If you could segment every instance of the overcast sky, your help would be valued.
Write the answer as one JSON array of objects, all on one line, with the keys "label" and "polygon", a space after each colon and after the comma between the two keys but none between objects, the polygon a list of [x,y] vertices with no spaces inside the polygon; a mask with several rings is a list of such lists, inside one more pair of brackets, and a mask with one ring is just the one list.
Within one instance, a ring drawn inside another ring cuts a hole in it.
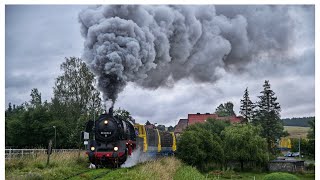
[{"label": "overcast sky", "polygon": [[[274,9],[252,6],[215,6],[216,14],[232,19],[239,14],[245,19],[246,25],[244,31],[247,35],[249,41],[267,45],[271,44],[275,46],[279,44],[279,52],[274,52],[274,49],[258,54],[262,57],[246,62],[238,71],[230,71],[226,69],[219,69],[219,78],[213,82],[198,82],[191,78],[186,77],[174,83],[173,87],[162,87],[152,90],[140,86],[134,83],[129,83],[119,95],[115,108],[121,107],[129,111],[138,122],[143,123],[148,120],[153,123],[173,125],[181,118],[186,118],[188,113],[213,113],[218,105],[229,101],[233,102],[235,113],[239,114],[240,100],[244,94],[244,90],[248,87],[250,98],[255,103],[265,80],[270,80],[271,88],[275,92],[282,109],[281,115],[283,118],[292,117],[315,116],[315,67],[314,44],[314,6],[298,6],[290,7],[287,13],[282,13],[286,6]],[[30,93],[32,88],[38,88],[42,95],[43,100],[51,100],[55,78],[60,74],[60,65],[66,57],[74,56],[82,58],[84,46],[84,39],[81,35],[78,14],[86,6],[37,6],[7,5],[5,15],[5,43],[5,98],[6,108],[9,102],[17,105],[30,100]],[[265,37],[258,37],[260,31],[265,31],[271,42],[266,42]],[[237,25],[232,28],[237,29]]]}]

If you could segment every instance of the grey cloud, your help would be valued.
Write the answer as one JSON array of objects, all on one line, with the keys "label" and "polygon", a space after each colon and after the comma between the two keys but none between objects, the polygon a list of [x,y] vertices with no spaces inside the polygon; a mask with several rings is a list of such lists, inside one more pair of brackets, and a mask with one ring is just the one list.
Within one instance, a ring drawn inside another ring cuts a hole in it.
[{"label": "grey cloud", "polygon": [[5,37],[6,43],[5,47],[6,59],[5,66],[6,70],[6,104],[11,103],[20,104],[29,99],[31,88],[38,88],[42,93],[43,99],[50,100],[52,93],[52,88],[54,85],[54,79],[59,73],[59,65],[64,61],[64,57],[75,56],[80,57],[83,43],[79,30],[80,25],[77,22],[78,13],[83,6],[62,6],[18,5],[6,5],[6,21],[5,25],[6,31]]},{"label": "grey cloud", "polygon": [[[82,11],[87,27],[97,24],[97,20],[116,15],[125,21],[131,18],[132,24],[121,24],[130,27],[134,31],[126,31],[116,26],[116,33],[99,37],[100,41],[107,39],[112,39],[120,45],[124,51],[140,59],[132,62],[129,55],[124,61],[121,54],[111,53],[107,55],[115,62],[123,62],[126,64],[109,64],[103,68],[115,74],[122,75],[127,85],[119,95],[115,108],[120,107],[127,109],[137,121],[143,123],[147,120],[172,126],[180,118],[186,118],[188,113],[204,112],[213,112],[220,103],[231,101],[235,104],[235,112],[239,113],[239,106],[245,87],[249,88],[250,96],[254,102],[261,91],[264,80],[270,80],[271,85],[277,96],[282,107],[281,117],[314,115],[315,84],[314,79],[315,72],[314,43],[314,6],[198,6],[199,9],[188,6],[128,6],[113,8],[114,6],[98,6],[100,9],[94,6],[89,10]],[[79,28],[78,15],[82,6],[6,6],[6,103],[11,102],[19,104],[30,99],[30,90],[35,87],[39,89],[45,99],[50,100],[55,78],[60,74],[59,65],[64,61],[64,57],[79,56],[83,53],[83,44],[85,40],[81,36]],[[124,36],[133,32],[137,34],[128,42]],[[96,46],[97,53],[104,55],[104,46]],[[131,71],[121,74],[122,68],[126,68]],[[82,28],[82,34],[89,33],[87,28]],[[144,51],[148,47],[155,47],[150,51]],[[142,38],[144,43],[139,43],[138,38]],[[213,39],[209,43],[205,39]],[[176,32],[183,32],[176,36]],[[148,62],[148,66],[141,66]],[[154,61],[149,60],[154,56]]]}]

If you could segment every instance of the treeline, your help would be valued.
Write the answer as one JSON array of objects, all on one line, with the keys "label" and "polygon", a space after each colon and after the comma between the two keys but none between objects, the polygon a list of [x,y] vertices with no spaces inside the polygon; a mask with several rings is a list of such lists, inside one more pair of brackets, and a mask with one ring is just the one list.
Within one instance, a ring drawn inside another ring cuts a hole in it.
[{"label": "treeline", "polygon": [[310,122],[314,120],[316,118],[314,117],[303,117],[297,118],[299,117],[295,117],[291,118],[288,118],[282,119],[284,126],[297,126],[306,127],[310,127]]},{"label": "treeline", "polygon": [[[80,59],[75,57],[65,58],[65,62],[62,63],[60,67],[62,74],[57,77],[53,89],[53,97],[51,98],[51,102],[43,101],[40,93],[37,88],[32,89],[30,94],[31,98],[27,101],[20,105],[13,105],[10,103],[5,113],[5,141],[6,147],[23,148],[37,148],[46,147],[50,139],[52,139],[57,148],[74,148],[79,146],[80,140],[80,132],[83,131],[85,122],[89,119],[97,118],[98,115],[104,111],[101,102],[99,91],[96,90],[94,84],[94,76],[89,70],[85,63]],[[56,132],[56,142],[54,142],[55,136]]]}]

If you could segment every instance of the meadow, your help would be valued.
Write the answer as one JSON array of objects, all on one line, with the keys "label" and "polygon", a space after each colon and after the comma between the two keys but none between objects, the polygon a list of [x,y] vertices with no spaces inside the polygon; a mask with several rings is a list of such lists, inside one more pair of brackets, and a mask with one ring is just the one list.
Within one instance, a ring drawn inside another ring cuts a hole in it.
[{"label": "meadow", "polygon": [[[48,167],[46,164],[46,160],[47,156],[45,154],[34,157],[26,157],[19,159],[6,160],[5,175],[7,180],[33,180],[68,179],[72,180],[99,179],[110,179],[139,180],[143,179],[168,180],[174,179],[181,180],[195,179],[199,180],[212,179],[255,179],[257,180],[262,179],[269,173],[265,172],[236,172],[232,170],[227,170],[223,171],[217,170],[206,173],[202,173],[193,167],[185,164],[175,157],[166,157],[155,160],[142,163],[130,168],[108,169],[104,168],[96,169],[88,169],[89,164],[83,153],[79,155],[76,151],[71,153],[52,154]],[[301,179],[314,179],[314,173],[294,174]]]},{"label": "meadow", "polygon": [[284,129],[290,134],[289,137],[290,138],[298,138],[300,137],[305,139],[307,136],[308,132],[310,129],[310,127],[306,127],[294,126],[284,126]]}]

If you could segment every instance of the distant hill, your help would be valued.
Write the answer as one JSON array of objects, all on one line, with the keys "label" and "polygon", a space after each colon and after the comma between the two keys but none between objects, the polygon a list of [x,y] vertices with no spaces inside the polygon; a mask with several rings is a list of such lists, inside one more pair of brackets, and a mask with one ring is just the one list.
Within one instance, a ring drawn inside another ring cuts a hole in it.
[{"label": "distant hill", "polygon": [[282,119],[282,120],[284,124],[284,126],[297,126],[306,127],[310,127],[309,123],[308,122],[313,120],[314,119],[316,118],[314,117],[305,117],[297,118],[293,117],[295,118],[288,118]]}]

